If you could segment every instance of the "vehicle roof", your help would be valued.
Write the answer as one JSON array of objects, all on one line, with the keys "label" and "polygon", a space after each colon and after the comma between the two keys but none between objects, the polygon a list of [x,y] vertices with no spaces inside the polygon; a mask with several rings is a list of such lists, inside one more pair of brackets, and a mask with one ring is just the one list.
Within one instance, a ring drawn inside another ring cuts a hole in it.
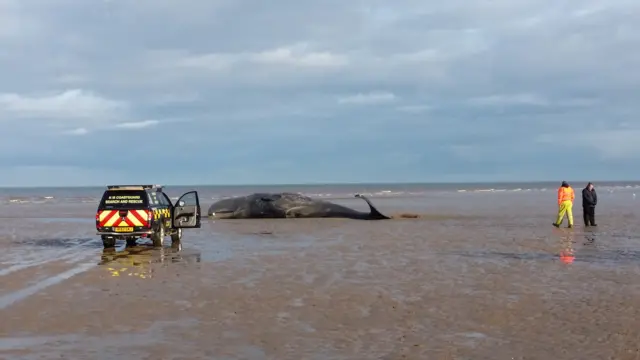
[{"label": "vehicle roof", "polygon": [[127,190],[151,190],[162,191],[163,187],[160,185],[108,185],[106,189],[110,191]]}]

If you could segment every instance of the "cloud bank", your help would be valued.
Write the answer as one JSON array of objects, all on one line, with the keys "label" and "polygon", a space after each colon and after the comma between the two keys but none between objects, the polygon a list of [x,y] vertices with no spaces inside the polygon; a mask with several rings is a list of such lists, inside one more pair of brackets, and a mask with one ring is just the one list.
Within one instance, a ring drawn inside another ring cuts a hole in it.
[{"label": "cloud bank", "polygon": [[639,178],[640,110],[633,97],[640,84],[640,27],[640,2],[627,0],[595,1],[464,1],[398,0],[393,2],[212,0],[153,1],[103,0],[0,0],[0,156],[1,185],[87,185],[111,182],[145,182],[179,184],[295,183],[299,182],[486,181]]}]

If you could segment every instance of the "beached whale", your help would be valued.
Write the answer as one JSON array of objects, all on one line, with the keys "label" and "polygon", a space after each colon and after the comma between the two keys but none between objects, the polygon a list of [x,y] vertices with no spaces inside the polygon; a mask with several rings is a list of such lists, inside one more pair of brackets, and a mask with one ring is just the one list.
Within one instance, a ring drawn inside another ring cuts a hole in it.
[{"label": "beached whale", "polygon": [[222,199],[212,204],[208,211],[208,216],[217,219],[240,219],[263,218],[344,218],[366,220],[381,220],[390,218],[380,213],[365,196],[358,194],[354,196],[366,201],[370,208],[370,212],[361,212],[347,207],[322,200],[313,199],[298,193],[256,193],[245,196]]}]

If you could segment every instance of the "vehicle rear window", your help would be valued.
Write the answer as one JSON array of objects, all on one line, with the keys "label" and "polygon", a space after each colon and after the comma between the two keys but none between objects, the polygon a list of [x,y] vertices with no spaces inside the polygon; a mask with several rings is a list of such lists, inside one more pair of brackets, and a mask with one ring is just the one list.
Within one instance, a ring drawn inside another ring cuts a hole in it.
[{"label": "vehicle rear window", "polygon": [[109,191],[105,192],[99,206],[102,209],[135,209],[146,208],[148,205],[148,197],[145,191],[133,190],[119,190],[117,191]]}]

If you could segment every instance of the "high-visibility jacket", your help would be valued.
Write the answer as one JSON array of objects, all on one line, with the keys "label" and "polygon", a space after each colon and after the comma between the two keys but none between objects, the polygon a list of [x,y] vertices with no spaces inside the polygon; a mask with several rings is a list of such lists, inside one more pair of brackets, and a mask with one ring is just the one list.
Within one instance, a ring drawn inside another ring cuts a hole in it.
[{"label": "high-visibility jacket", "polygon": [[558,204],[560,204],[564,201],[571,201],[573,202],[575,197],[574,190],[570,187],[560,187],[558,190]]}]

